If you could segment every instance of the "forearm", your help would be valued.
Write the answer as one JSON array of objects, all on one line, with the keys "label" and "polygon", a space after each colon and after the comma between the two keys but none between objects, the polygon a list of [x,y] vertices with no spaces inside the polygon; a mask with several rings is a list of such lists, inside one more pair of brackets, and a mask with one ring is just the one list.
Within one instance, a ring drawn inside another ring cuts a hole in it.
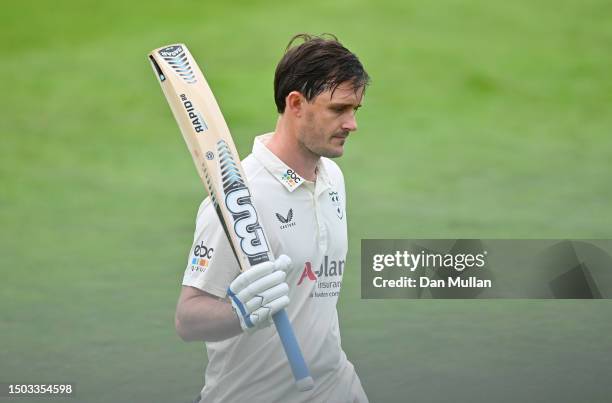
[{"label": "forearm", "polygon": [[232,308],[231,304],[226,300],[217,298],[211,295],[201,295],[195,297],[187,298],[181,301],[177,310],[175,319],[177,332],[182,339],[186,341],[220,341],[237,335],[242,333],[238,318]]},{"label": "forearm", "polygon": [[251,332],[272,325],[272,316],[287,306],[290,301],[288,296],[289,286],[285,281],[287,272],[292,266],[290,258],[281,254],[276,260],[264,262],[256,265],[236,277],[231,283],[228,289],[228,293],[231,297],[231,301],[219,298],[196,287],[186,286],[182,287],[176,311],[175,324],[177,332],[182,339],[186,341],[202,340],[207,341],[218,341],[227,339],[240,334],[244,331]]}]

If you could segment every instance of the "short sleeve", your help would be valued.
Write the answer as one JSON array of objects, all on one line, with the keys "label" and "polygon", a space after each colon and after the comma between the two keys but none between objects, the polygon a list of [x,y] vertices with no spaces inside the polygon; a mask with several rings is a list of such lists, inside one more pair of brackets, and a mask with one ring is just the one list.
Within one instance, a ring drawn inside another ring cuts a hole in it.
[{"label": "short sleeve", "polygon": [[208,197],[201,205],[198,212],[194,237],[183,278],[183,285],[197,288],[221,298],[225,298],[227,289],[232,280],[239,274],[240,269],[225,233],[211,201]]}]

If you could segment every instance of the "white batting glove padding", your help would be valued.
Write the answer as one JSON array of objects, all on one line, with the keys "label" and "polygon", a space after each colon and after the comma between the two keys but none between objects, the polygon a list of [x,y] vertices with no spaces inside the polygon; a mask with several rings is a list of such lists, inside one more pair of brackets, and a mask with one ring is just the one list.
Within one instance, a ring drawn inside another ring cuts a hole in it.
[{"label": "white batting glove padding", "polygon": [[261,263],[242,273],[230,284],[228,291],[232,305],[239,319],[243,330],[250,332],[269,326],[272,322],[271,318],[277,312],[285,308],[289,303],[289,286],[285,281],[287,273],[291,268],[291,259],[285,255],[281,255],[274,261]]}]

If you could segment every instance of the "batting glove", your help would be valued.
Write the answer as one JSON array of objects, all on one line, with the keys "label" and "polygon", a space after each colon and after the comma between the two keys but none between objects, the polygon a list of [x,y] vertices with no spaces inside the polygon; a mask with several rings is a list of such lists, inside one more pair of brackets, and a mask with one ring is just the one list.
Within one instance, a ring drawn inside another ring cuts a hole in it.
[{"label": "batting glove", "polygon": [[239,319],[241,328],[249,333],[264,327],[270,326],[272,322],[271,318],[277,312],[285,308],[290,302],[288,295],[289,287],[285,281],[287,273],[291,268],[291,259],[285,255],[281,255],[274,261],[270,261],[259,264],[240,274],[230,285],[228,292],[233,308]]}]

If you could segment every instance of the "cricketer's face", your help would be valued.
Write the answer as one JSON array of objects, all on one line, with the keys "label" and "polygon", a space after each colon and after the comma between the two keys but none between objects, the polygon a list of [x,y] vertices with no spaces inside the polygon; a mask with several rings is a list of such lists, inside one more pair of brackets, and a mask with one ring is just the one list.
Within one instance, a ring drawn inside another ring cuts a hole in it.
[{"label": "cricketer's face", "polygon": [[364,88],[355,89],[348,81],[339,85],[333,92],[329,90],[323,92],[317,96],[310,102],[305,102],[303,123],[298,132],[298,139],[303,146],[316,155],[331,158],[339,157],[343,154],[345,143],[350,132],[357,130],[357,126],[355,114],[361,104]]}]

